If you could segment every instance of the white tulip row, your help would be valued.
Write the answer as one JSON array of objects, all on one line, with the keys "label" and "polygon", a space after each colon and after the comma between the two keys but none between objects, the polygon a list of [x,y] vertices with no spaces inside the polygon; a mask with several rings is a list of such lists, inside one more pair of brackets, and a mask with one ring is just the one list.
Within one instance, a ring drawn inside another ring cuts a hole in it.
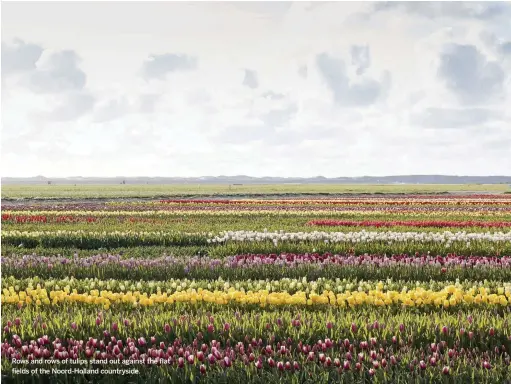
[{"label": "white tulip row", "polygon": [[189,236],[206,238],[208,243],[243,242],[252,242],[271,241],[275,243],[282,242],[299,242],[303,241],[333,243],[361,243],[382,242],[386,243],[403,242],[430,243],[439,243],[450,244],[454,242],[466,242],[468,247],[471,242],[511,243],[511,232],[483,232],[474,233],[445,231],[441,232],[398,232],[388,231],[382,232],[361,230],[352,232],[325,232],[321,231],[307,232],[287,232],[281,231],[277,232],[237,231],[223,231],[218,234],[202,232],[198,233],[170,232],[154,231],[156,232],[118,231],[106,232],[70,231],[2,231],[2,238],[6,239],[10,237],[25,237],[34,238],[47,236],[52,237],[64,236],[102,238],[158,237]]},{"label": "white tulip row", "polygon": [[511,232],[496,232],[476,233],[458,232],[454,233],[449,231],[439,232],[394,232],[390,231],[382,232],[371,232],[363,230],[354,232],[320,232],[322,231],[286,233],[282,231],[278,232],[234,231],[230,231],[222,232],[217,236],[212,237],[207,241],[211,243],[238,242],[255,242],[262,241],[285,242],[316,241],[320,241],[336,243],[342,243],[346,242],[357,243],[384,242],[417,242],[421,243],[428,242],[444,243],[461,242],[467,242],[465,243],[484,241],[491,242],[511,242]]}]

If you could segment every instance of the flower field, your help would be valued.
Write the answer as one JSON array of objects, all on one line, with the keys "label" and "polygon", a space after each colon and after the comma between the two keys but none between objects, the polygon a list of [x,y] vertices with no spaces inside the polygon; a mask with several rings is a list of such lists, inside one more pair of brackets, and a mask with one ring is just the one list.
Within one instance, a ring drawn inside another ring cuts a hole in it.
[{"label": "flower field", "polygon": [[136,382],[161,383],[509,383],[511,379],[511,194],[401,195],[351,195],[346,197],[252,198],[248,199],[155,197],[145,200],[39,199],[2,202],[1,231],[2,379],[8,382],[115,383]]}]

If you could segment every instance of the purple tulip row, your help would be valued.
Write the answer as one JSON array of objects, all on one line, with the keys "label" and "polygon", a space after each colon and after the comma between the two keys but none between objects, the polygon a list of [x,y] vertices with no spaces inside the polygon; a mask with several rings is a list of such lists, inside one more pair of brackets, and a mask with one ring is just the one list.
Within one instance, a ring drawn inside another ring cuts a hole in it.
[{"label": "purple tulip row", "polygon": [[288,268],[310,265],[329,266],[327,265],[380,267],[393,266],[425,266],[475,268],[511,268],[511,256],[488,257],[480,256],[464,256],[452,254],[445,256],[434,256],[426,254],[370,255],[355,255],[349,254],[341,255],[312,253],[308,254],[286,254],[251,254],[231,256],[221,259],[195,256],[189,257],[178,257],[165,255],[155,258],[127,258],[123,255],[101,254],[92,256],[80,257],[76,254],[71,258],[59,255],[46,257],[34,254],[21,256],[3,256],[0,263],[6,267],[21,268],[45,266],[51,268],[60,265],[64,265],[76,267],[101,267],[112,266],[127,269],[145,268],[182,267],[186,270],[197,268],[245,268],[258,267],[266,265],[282,266]]}]

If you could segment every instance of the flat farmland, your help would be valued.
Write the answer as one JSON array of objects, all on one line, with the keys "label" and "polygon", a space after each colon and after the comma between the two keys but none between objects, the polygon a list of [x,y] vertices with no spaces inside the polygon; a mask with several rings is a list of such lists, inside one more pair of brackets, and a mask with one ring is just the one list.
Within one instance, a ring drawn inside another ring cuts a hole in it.
[{"label": "flat farmland", "polygon": [[[330,186],[311,185],[205,186],[200,194],[191,186],[63,186],[7,187],[1,194],[17,200],[2,199],[2,371],[5,378],[13,378],[14,361],[42,359],[41,366],[51,367],[51,359],[59,361],[59,369],[74,368],[69,359],[86,361],[91,371],[73,371],[66,377],[74,382],[117,382],[136,381],[184,383],[312,383],[505,382],[510,378],[511,314],[511,195],[503,193],[508,186]],[[92,371],[96,368],[115,370],[119,361],[132,361],[121,376]]]},{"label": "flat farmland", "polygon": [[505,184],[383,184],[376,185],[358,184],[259,184],[234,185],[219,184],[153,185],[149,184],[117,185],[99,185],[66,185],[2,185],[2,199],[55,199],[128,198],[154,198],[171,196],[232,195],[258,195],[263,198],[265,195],[306,194],[310,195],[319,194],[380,194],[397,193],[401,194],[410,193],[482,192],[491,193],[502,193],[511,191],[509,185]]}]

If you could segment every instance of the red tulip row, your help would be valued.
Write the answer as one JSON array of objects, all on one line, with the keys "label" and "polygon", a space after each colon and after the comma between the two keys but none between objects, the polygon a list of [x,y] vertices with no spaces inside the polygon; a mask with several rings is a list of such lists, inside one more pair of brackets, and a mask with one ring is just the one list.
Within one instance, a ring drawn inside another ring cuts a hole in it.
[{"label": "red tulip row", "polygon": [[326,219],[324,220],[313,220],[308,222],[307,225],[314,226],[336,226],[359,227],[392,227],[396,226],[419,227],[449,227],[464,228],[469,227],[492,228],[504,228],[511,227],[511,222],[465,221],[392,221],[370,220],[363,221],[343,220],[332,220]]},{"label": "red tulip row", "polygon": [[[32,223],[96,223],[108,216],[102,217],[85,216],[75,215],[52,216],[43,215],[24,215],[2,214],[1,218],[2,222],[15,224]],[[191,222],[191,220],[186,220],[182,218],[173,219],[171,218],[159,219],[139,217],[134,217],[118,216],[117,219],[125,222],[134,223],[138,223],[140,222],[154,224],[164,224],[174,222]]]},{"label": "red tulip row", "polygon": [[2,214],[1,218],[2,222],[17,223],[46,223],[50,222],[55,223],[71,223],[84,222],[93,223],[98,221],[98,218],[93,217],[89,216],[72,216],[74,215],[56,216],[54,217],[42,215],[22,215]]}]

